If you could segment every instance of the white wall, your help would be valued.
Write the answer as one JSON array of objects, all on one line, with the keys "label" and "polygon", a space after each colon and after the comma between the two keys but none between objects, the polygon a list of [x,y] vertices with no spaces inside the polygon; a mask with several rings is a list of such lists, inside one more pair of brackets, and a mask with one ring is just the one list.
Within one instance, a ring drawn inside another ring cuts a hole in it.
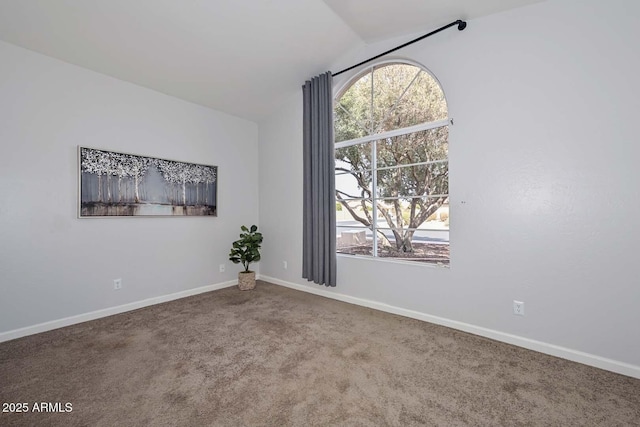
[{"label": "white wall", "polygon": [[[257,124],[189,103],[0,42],[0,337],[14,337],[6,332],[109,308],[234,280],[240,267],[230,264],[227,257],[231,242],[236,239],[241,224],[258,223]],[[218,217],[77,219],[77,145],[183,161],[217,165],[219,169],[218,196]],[[123,289],[115,292],[111,281],[122,277]],[[226,274],[218,273],[219,263],[227,263]]]},{"label": "white wall", "polygon": [[[451,212],[451,269],[338,257],[338,287],[329,290],[301,279],[302,201],[301,94],[260,125],[260,223],[266,237],[261,274],[277,282],[436,321],[470,331],[635,376],[640,376],[640,296],[638,251],[640,207],[637,116],[640,109],[640,57],[638,53],[640,3],[634,1],[554,0],[472,21],[463,33],[452,29],[401,51],[399,56],[417,61],[430,69],[442,83],[455,124],[450,136]],[[331,67],[336,71],[400,43],[392,39],[354,53]],[[511,312],[514,298],[525,302],[526,317],[516,317]],[[337,88],[350,76],[335,80]]]}]

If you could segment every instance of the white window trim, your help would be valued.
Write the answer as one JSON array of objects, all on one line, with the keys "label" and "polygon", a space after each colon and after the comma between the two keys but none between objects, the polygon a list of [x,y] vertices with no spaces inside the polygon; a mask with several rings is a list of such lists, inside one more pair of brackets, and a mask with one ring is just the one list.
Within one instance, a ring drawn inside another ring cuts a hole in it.
[{"label": "white window trim", "polygon": [[362,144],[378,140],[399,136],[415,133],[422,131],[438,128],[451,125],[453,120],[452,118],[447,118],[436,121],[421,124],[385,132],[370,135],[345,141],[337,142],[334,145],[336,149],[343,148],[355,145]]},{"label": "white window trim", "polygon": [[[454,120],[450,115],[448,118],[385,132],[375,133],[362,137],[344,141],[334,142],[334,148],[338,149],[371,142],[371,162],[374,168],[365,170],[371,172],[425,164],[448,163],[449,159],[425,162],[407,165],[392,166],[377,168],[377,152],[376,141],[387,138],[405,135],[446,126],[453,126]],[[426,72],[436,81],[443,92],[442,84],[428,68],[416,62],[404,59],[390,59],[373,64],[353,73],[344,80],[339,90],[334,92],[334,100],[339,100],[346,90],[360,77],[388,64],[401,63],[415,66]],[[373,241],[372,256],[343,253],[338,252],[337,255],[343,257],[354,257],[358,259],[371,260],[378,262],[388,262],[400,264],[417,265],[434,268],[444,267],[449,269],[449,264],[425,263],[387,258],[378,256],[378,238],[376,230],[382,230],[391,229],[387,227],[379,227],[375,224],[373,234]],[[377,190],[377,174],[373,172],[372,181],[372,198],[346,198],[345,201],[357,201],[361,200],[372,201],[372,217],[377,219],[377,200],[386,200],[412,198],[421,198],[426,196],[410,196],[383,198],[376,196]],[[428,196],[428,198],[449,197],[449,194]],[[358,225],[352,228],[361,228]],[[360,226],[365,229],[370,227]],[[445,102],[448,104],[445,94]],[[345,113],[350,114],[346,109]],[[413,82],[417,76],[411,81]],[[365,130],[363,126],[359,126]],[[373,85],[373,78],[371,84]]]}]

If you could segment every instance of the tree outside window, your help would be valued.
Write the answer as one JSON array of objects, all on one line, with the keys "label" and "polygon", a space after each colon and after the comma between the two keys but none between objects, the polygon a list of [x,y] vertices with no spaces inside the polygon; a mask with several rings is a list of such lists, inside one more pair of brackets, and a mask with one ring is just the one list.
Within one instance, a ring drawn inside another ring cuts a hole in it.
[{"label": "tree outside window", "polygon": [[449,265],[449,228],[448,205],[449,196],[448,137],[449,120],[446,101],[442,89],[436,79],[422,67],[405,63],[385,63],[373,66],[352,80],[336,99],[334,107],[335,131],[337,242],[338,253],[380,257]]}]

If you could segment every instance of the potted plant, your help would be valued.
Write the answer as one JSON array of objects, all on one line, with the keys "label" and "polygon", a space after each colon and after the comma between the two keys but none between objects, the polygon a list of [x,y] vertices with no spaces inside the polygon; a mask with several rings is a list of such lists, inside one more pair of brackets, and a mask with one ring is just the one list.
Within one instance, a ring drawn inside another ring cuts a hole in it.
[{"label": "potted plant", "polygon": [[229,260],[235,264],[242,263],[245,270],[239,273],[238,278],[238,286],[240,290],[249,290],[255,288],[255,272],[249,270],[250,263],[259,261],[261,257],[259,251],[263,238],[262,234],[257,231],[257,225],[252,225],[250,229],[243,225],[240,229],[244,232],[240,234],[240,239],[233,243],[229,256]]}]

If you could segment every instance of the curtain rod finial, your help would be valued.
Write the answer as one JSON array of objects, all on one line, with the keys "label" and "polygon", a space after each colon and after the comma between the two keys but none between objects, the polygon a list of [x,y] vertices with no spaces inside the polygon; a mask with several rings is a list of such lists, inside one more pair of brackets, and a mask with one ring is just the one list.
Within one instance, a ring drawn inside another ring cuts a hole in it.
[{"label": "curtain rod finial", "polygon": [[461,31],[465,29],[467,25],[468,24],[464,21],[460,20],[457,21],[458,25],[458,30]]}]

